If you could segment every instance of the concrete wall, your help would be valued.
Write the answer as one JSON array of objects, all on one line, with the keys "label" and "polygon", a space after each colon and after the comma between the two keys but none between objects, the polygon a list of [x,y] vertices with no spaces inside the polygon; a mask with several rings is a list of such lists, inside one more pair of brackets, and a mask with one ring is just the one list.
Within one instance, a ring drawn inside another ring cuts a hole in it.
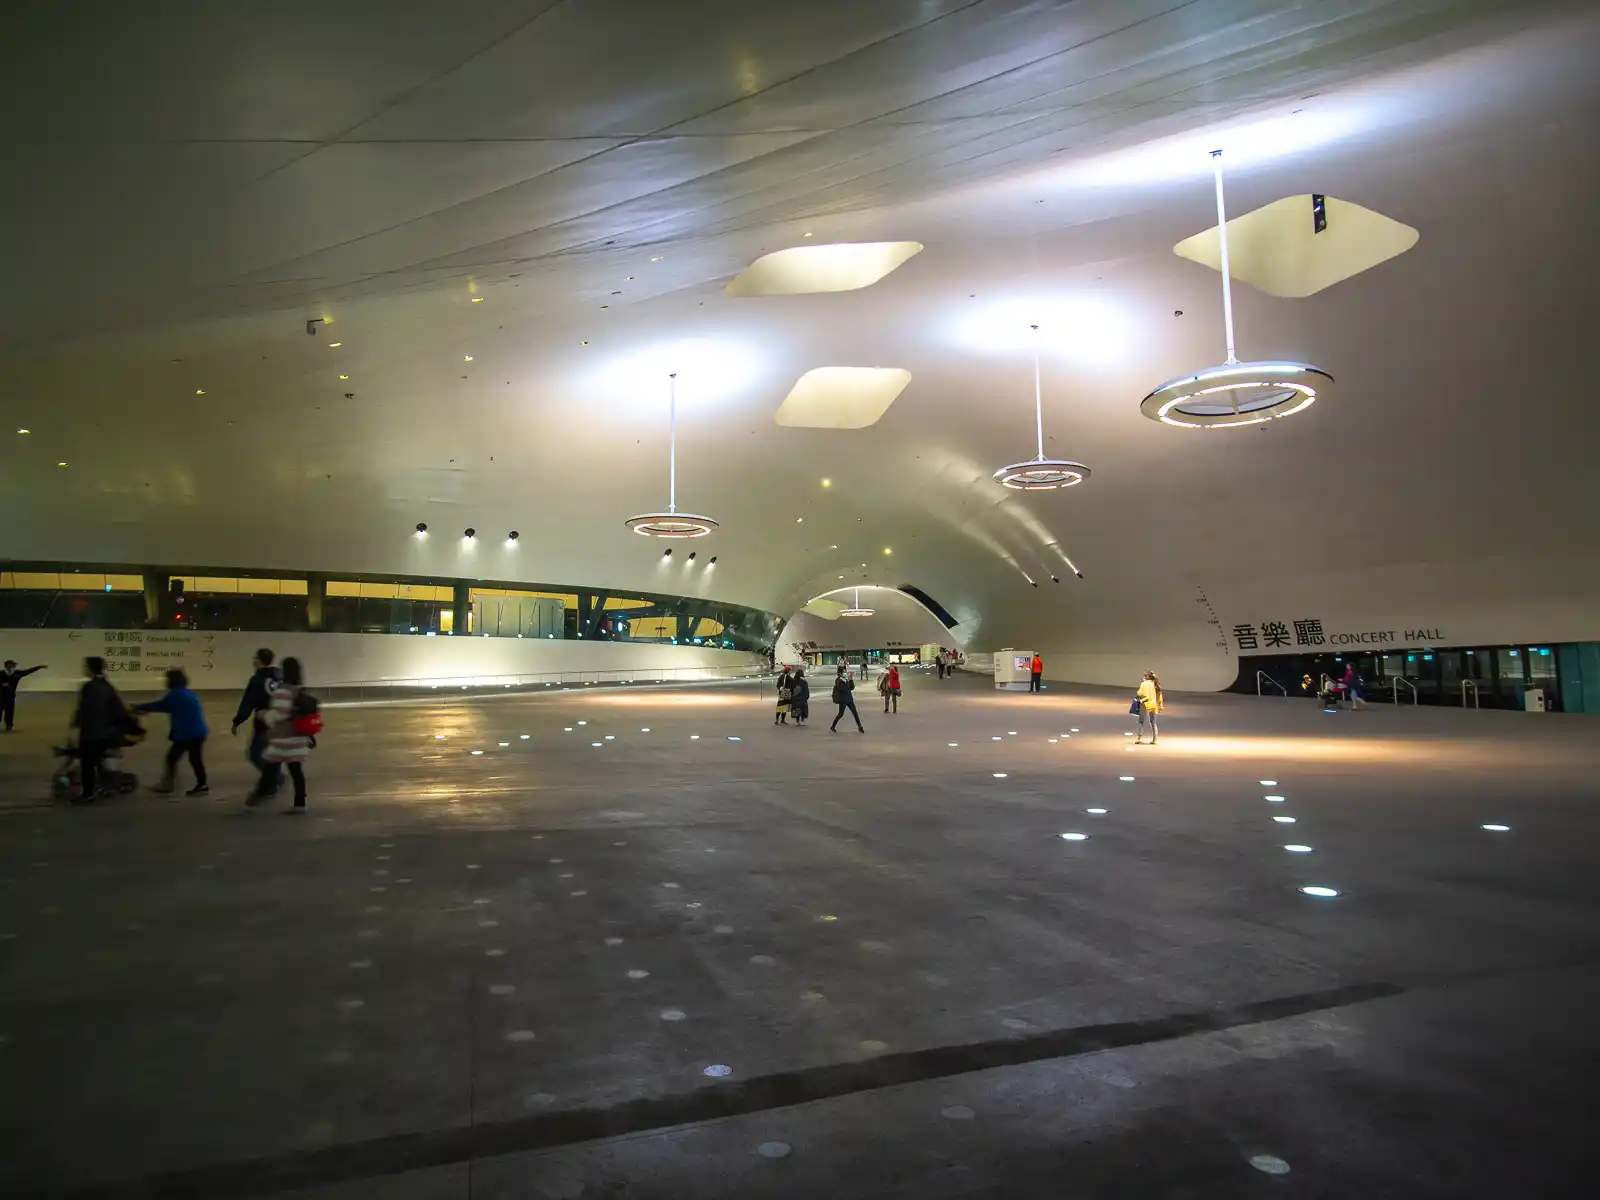
[{"label": "concrete wall", "polygon": [[47,663],[47,669],[23,682],[24,691],[72,691],[82,682],[82,659],[93,654],[106,658],[110,678],[123,691],[159,690],[164,670],[178,665],[187,671],[196,687],[211,689],[242,687],[250,674],[250,660],[257,647],[268,646],[279,655],[300,657],[311,685],[393,680],[445,681],[490,676],[545,675],[576,681],[622,677],[688,679],[765,663],[763,658],[743,652],[645,643],[323,633],[179,632],[155,630],[0,630],[0,653],[25,668]]}]

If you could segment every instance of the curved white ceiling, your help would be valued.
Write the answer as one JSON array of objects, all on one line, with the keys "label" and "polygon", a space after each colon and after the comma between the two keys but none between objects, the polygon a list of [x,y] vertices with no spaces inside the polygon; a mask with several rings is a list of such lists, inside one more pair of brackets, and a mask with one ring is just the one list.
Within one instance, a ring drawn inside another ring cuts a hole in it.
[{"label": "curved white ceiling", "polygon": [[[940,0],[837,5],[389,3],[310,6],[38,6],[10,29],[0,81],[6,189],[0,401],[9,430],[0,446],[7,557],[400,572],[693,591],[787,613],[839,580],[918,584],[972,629],[1040,645],[1045,628],[1141,645],[1213,636],[1193,623],[1195,586],[1505,554],[1533,561],[1587,551],[1572,484],[1590,469],[1587,367],[1596,247],[1590,229],[1598,25],[1586,6],[1442,0],[1290,6],[1231,0]],[[1144,421],[1137,402],[1157,382],[1221,356],[1218,277],[1170,248],[1215,223],[1206,147],[1228,145],[1233,212],[1313,190],[1361,204],[1423,231],[1415,250],[1300,301],[1235,288],[1241,356],[1307,358],[1337,375],[1338,399],[1273,427],[1196,435]],[[903,241],[927,248],[873,287],[829,295],[729,297],[726,282],[762,254],[812,242]],[[916,382],[870,429],[784,429],[772,415],[807,369],[840,364],[905,368]],[[666,481],[665,375],[680,377],[679,506],[718,518],[715,573],[670,563],[621,521],[660,504]],[[1093,480],[1062,495],[1006,493],[989,474],[1034,449],[1029,324],[1043,328],[1046,451],[1092,464]],[[439,531],[521,529],[521,541],[409,536],[417,520]]]}]

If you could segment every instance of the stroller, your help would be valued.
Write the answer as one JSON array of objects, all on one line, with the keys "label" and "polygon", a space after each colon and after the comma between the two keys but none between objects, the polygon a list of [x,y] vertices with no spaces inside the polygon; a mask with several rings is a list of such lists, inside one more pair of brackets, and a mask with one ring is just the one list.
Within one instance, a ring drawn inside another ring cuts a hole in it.
[{"label": "stroller", "polygon": [[[136,722],[131,722],[115,744],[102,755],[98,769],[103,792],[127,795],[137,790],[139,783],[137,775],[122,769],[122,750],[144,741],[147,732]],[[57,746],[52,750],[61,760],[52,776],[52,795],[76,803],[83,801],[79,746],[74,745]]]}]

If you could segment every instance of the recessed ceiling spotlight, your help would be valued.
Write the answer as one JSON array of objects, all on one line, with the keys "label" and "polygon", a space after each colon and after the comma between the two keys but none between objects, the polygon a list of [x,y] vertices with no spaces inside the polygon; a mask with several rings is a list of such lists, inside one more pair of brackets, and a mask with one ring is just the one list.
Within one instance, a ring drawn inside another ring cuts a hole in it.
[{"label": "recessed ceiling spotlight", "polygon": [[58,461],[57,465],[59,469],[67,467],[67,462],[63,461]]},{"label": "recessed ceiling spotlight", "polygon": [[198,396],[202,396],[206,394],[205,389],[196,389],[195,394]]},{"label": "recessed ceiling spotlight", "polygon": [[342,342],[334,342],[329,344],[329,348],[338,348],[342,346]]},{"label": "recessed ceiling spotlight", "polygon": [[797,517],[796,519],[796,523],[803,523],[803,517]]},{"label": "recessed ceiling spotlight", "polygon": [[671,547],[669,547],[664,550],[663,554],[663,558],[670,558],[673,552]]},{"label": "recessed ceiling spotlight", "polygon": [[427,534],[428,527],[425,522],[420,522],[416,524],[415,529],[416,534],[420,536]]},{"label": "recessed ceiling spotlight", "polygon": [[474,356],[470,355],[463,355],[463,361],[468,362],[474,361]]},{"label": "recessed ceiling spotlight", "polygon": [[519,539],[520,535],[519,531],[513,529],[508,535],[507,541],[514,542]]},{"label": "recessed ceiling spotlight", "polygon": [[341,374],[337,377],[342,381],[348,380],[349,376],[346,374]]},{"label": "recessed ceiling spotlight", "polygon": [[471,540],[475,538],[476,532],[474,528],[469,527],[464,530],[463,537],[466,540]]},{"label": "recessed ceiling spotlight", "polygon": [[654,256],[651,256],[649,260],[651,262],[656,262],[661,261],[662,257],[663,256],[658,255]]},{"label": "recessed ceiling spotlight", "polygon": [[687,559],[689,561],[694,561],[697,556],[697,552],[692,551],[688,554]]},{"label": "recessed ceiling spotlight", "polygon": [[823,478],[821,481],[821,486],[825,488],[831,487],[831,478]]},{"label": "recessed ceiling spotlight", "polygon": [[1278,361],[1241,362],[1236,358],[1221,150],[1212,153],[1216,197],[1225,336],[1227,352],[1225,363],[1173,379],[1148,394],[1141,403],[1141,412],[1152,420],[1176,426],[1209,428],[1256,424],[1291,415],[1327,396],[1335,380],[1325,371],[1304,362]]},{"label": "recessed ceiling spotlight", "polygon": [[715,566],[718,560],[717,556],[712,556],[708,562],[708,566]]},{"label": "recessed ceiling spotlight", "polygon": [[687,513],[679,513],[676,508],[676,372],[669,374],[669,506],[665,512],[648,513],[630,518],[625,523],[626,527],[642,536],[676,538],[705,536],[718,528],[718,522],[708,517]]},{"label": "recessed ceiling spotlight", "polygon": [[1060,580],[1058,576],[1053,574],[1049,577],[1053,583],[1059,584]]},{"label": "recessed ceiling spotlight", "polygon": [[992,476],[1006,487],[1016,490],[1054,490],[1074,486],[1090,476],[1090,468],[1076,461],[1050,459],[1045,456],[1042,416],[1042,388],[1039,346],[1039,325],[1031,326],[1033,333],[1037,447],[1036,459],[1001,467]]}]

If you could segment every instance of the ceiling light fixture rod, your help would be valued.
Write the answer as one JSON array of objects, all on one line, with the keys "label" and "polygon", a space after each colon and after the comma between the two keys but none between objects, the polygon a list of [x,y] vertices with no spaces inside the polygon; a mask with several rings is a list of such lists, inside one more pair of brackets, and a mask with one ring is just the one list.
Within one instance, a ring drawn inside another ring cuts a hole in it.
[{"label": "ceiling light fixture rod", "polygon": [[669,415],[669,513],[676,513],[675,496],[676,492],[675,446],[676,442],[676,373],[669,373]]},{"label": "ceiling light fixture rod", "polygon": [[1220,257],[1220,270],[1222,278],[1223,304],[1227,353],[1226,364],[1231,365],[1237,363],[1231,290],[1231,284],[1222,165],[1222,149],[1211,151],[1213,163],[1218,222]]},{"label": "ceiling light fixture rod", "polygon": [[1035,324],[1031,326],[1033,337],[1036,413],[1036,426],[1038,453],[1037,457],[1040,462],[1045,460],[1042,426],[1042,390],[1039,339],[1039,326]]}]

